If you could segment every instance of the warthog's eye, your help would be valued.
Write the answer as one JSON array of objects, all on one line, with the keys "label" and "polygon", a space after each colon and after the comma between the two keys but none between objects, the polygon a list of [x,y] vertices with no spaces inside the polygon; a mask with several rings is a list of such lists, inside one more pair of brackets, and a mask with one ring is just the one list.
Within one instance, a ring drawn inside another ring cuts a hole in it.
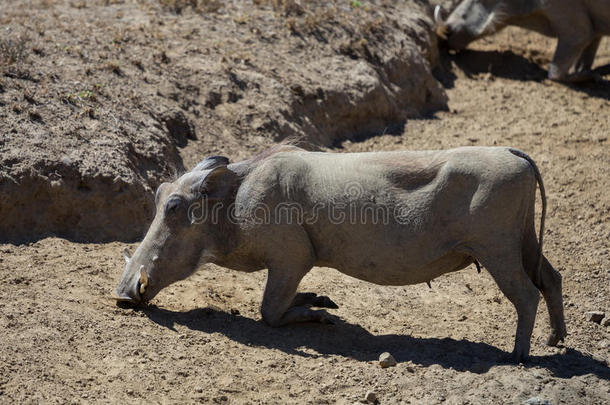
[{"label": "warthog's eye", "polygon": [[165,210],[165,215],[171,215],[175,213],[180,210],[180,208],[184,205],[184,201],[181,197],[173,196],[175,197],[170,197],[166,203],[164,211]]}]

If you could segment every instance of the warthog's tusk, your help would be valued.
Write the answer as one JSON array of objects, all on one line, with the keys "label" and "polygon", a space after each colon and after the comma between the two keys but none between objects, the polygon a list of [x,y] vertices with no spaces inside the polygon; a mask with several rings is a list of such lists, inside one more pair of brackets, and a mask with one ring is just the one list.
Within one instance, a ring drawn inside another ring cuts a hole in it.
[{"label": "warthog's tusk", "polygon": [[437,5],[434,10],[434,19],[437,24],[443,24],[443,22],[441,16],[441,9],[440,5]]},{"label": "warthog's tusk", "polygon": [[144,265],[140,265],[140,288],[139,290],[140,294],[144,294],[145,291],[148,284],[148,276],[144,268]]},{"label": "warthog's tusk", "polygon": [[128,250],[126,249],[128,248],[124,248],[123,252],[124,254],[124,258],[126,263],[130,263],[129,262],[131,258]]},{"label": "warthog's tusk", "polygon": [[159,257],[158,256],[154,256],[152,260],[153,263],[156,263],[159,259]]},{"label": "warthog's tusk", "polygon": [[436,26],[436,32],[439,37],[444,40],[447,40],[447,27],[446,23],[442,20],[441,13],[441,9],[440,5],[437,5],[434,10],[434,19]]}]

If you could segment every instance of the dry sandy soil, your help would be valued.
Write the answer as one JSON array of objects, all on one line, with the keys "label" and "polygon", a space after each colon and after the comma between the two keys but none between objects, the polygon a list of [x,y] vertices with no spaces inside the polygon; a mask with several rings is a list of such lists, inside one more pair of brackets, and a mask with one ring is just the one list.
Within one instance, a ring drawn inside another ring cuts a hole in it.
[{"label": "dry sandy soil", "polygon": [[[353,403],[362,399],[368,390],[375,391],[380,403],[471,404],[520,403],[534,396],[554,404],[607,404],[610,400],[610,328],[584,320],[584,311],[602,310],[610,317],[610,145],[610,81],[573,88],[548,82],[543,71],[551,56],[553,41],[512,28],[491,39],[474,44],[467,53],[441,56],[446,71],[440,75],[449,95],[449,110],[425,119],[408,120],[399,134],[375,136],[334,146],[336,152],[379,150],[444,148],[461,145],[513,145],[527,152],[536,159],[545,180],[549,204],[544,252],[563,276],[568,335],[564,347],[550,348],[543,345],[550,328],[545,308],[540,305],[532,342],[532,359],[525,365],[502,364],[498,359],[512,348],[516,319],[513,308],[485,271],[478,275],[474,267],[432,281],[432,290],[425,285],[386,288],[351,279],[331,269],[316,268],[304,280],[300,289],[330,296],[341,308],[332,311],[336,325],[305,324],[273,329],[262,324],[258,310],[266,274],[243,274],[206,264],[190,278],[162,291],[149,307],[141,309],[121,309],[109,298],[123,268],[122,253],[123,243],[93,244],[50,238],[22,245],[0,244],[0,403],[29,403],[148,402],[159,403]],[[380,369],[377,357],[387,350],[399,361],[396,367]],[[610,40],[603,41],[597,64],[610,63]],[[179,152],[190,163],[194,152],[204,148],[194,141]],[[244,156],[238,144],[225,151],[230,157]]]}]

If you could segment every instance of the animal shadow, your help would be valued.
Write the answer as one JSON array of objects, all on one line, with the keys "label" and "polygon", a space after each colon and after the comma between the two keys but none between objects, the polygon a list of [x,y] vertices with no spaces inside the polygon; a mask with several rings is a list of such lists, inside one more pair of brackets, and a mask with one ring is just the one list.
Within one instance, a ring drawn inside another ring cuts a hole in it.
[{"label": "animal shadow", "polygon": [[[220,333],[233,340],[242,344],[280,350],[288,354],[310,357],[329,355],[336,355],[365,362],[377,360],[380,353],[387,351],[391,352],[398,362],[411,362],[424,366],[435,364],[460,371],[469,371],[475,373],[483,373],[499,363],[499,359],[506,356],[506,352],[485,343],[447,338],[420,338],[397,334],[374,335],[359,325],[348,323],[335,316],[335,325],[323,325],[311,323],[296,324],[278,328],[271,328],[262,322],[239,315],[234,315],[211,308],[193,309],[185,312],[173,311],[152,306],[141,309],[151,321],[174,331],[176,324],[185,326],[191,330],[203,333]],[[532,356],[525,366],[547,368],[558,378],[568,378],[591,373],[610,381],[610,368],[577,350],[569,349],[565,355]],[[312,354],[306,349],[311,349],[319,354]]]},{"label": "animal shadow", "polygon": [[[457,66],[467,77],[471,78],[477,75],[488,73],[494,76],[512,80],[541,82],[547,79],[547,71],[534,62],[510,51],[488,51],[464,50],[453,54],[446,50],[441,50],[440,67],[435,70],[435,77],[442,83],[445,88],[453,88],[457,77],[453,71]],[[575,84],[568,84],[552,83],[556,85],[564,85],[576,91],[585,93],[592,97],[610,100],[610,80],[595,81]],[[610,63],[596,68],[592,71],[601,77],[610,75]]]}]

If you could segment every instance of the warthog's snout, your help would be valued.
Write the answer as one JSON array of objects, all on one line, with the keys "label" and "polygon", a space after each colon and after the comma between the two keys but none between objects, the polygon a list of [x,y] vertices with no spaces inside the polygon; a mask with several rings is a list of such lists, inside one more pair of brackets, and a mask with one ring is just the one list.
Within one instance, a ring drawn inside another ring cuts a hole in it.
[{"label": "warthog's snout", "polygon": [[441,40],[445,44],[450,48],[456,50],[461,50],[466,48],[469,43],[473,40],[474,36],[467,27],[458,25],[456,27],[456,22],[450,18],[445,20],[443,17],[443,12],[440,6],[437,5],[434,11],[435,29],[436,34]]},{"label": "warthog's snout", "polygon": [[[150,279],[144,265],[140,265],[138,271],[129,273],[127,273],[132,275],[123,278],[113,293],[113,298],[119,303],[125,303],[138,304],[146,302],[145,294],[150,283]],[[126,268],[135,264],[131,262],[132,260],[127,251],[125,249],[124,254],[126,264]],[[153,259],[153,263],[159,259],[155,256]]]}]

